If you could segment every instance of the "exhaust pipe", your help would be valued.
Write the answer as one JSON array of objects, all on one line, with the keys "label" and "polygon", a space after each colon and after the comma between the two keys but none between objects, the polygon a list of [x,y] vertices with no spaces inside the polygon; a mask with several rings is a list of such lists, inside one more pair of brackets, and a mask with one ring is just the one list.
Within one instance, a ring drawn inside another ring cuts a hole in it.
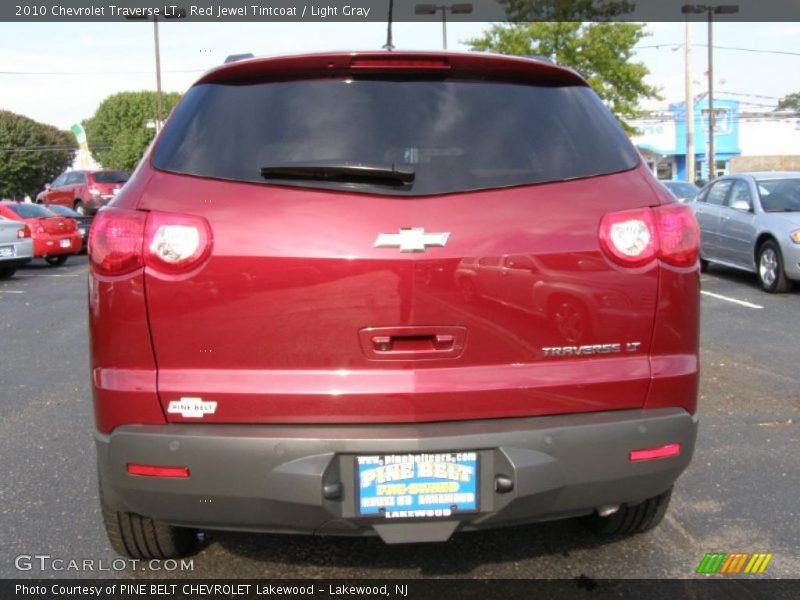
[{"label": "exhaust pipe", "polygon": [[597,508],[596,510],[599,516],[603,517],[607,517],[612,515],[620,510],[620,505],[604,505]]}]

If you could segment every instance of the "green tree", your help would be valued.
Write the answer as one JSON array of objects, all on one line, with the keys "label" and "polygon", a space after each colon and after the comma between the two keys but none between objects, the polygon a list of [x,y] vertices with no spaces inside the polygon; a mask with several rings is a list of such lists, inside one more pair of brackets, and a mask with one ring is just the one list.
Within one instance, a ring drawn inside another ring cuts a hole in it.
[{"label": "green tree", "polygon": [[[104,167],[132,171],[136,166],[155,134],[154,128],[146,126],[148,122],[154,122],[156,115],[156,93],[149,91],[119,92],[108,97],[98,107],[93,117],[83,122],[90,148],[95,159]],[[163,93],[163,107],[165,117],[180,99],[179,93]],[[100,145],[107,146],[101,149],[94,148]]]},{"label": "green tree", "polygon": [[661,99],[657,89],[644,81],[649,72],[644,64],[632,60],[634,46],[647,36],[644,25],[635,23],[609,22],[582,23],[578,22],[527,22],[492,25],[483,36],[466,41],[473,50],[488,51],[521,56],[541,56],[554,60],[557,64],[573,68],[583,76],[629,133],[634,132],[628,121],[640,115],[638,107],[641,100],[647,98]]},{"label": "green tree", "polygon": [[498,0],[504,7],[508,21],[512,22],[527,21],[601,21],[610,20],[633,11],[636,5],[626,0]]},{"label": "green tree", "polygon": [[72,163],[76,144],[73,136],[54,127],[8,111],[0,111],[0,196],[19,199],[27,195],[34,197],[42,189],[44,184],[50,181]]},{"label": "green tree", "polygon": [[796,93],[789,94],[780,100],[777,105],[776,110],[795,110],[800,111],[800,92],[794,92]]}]

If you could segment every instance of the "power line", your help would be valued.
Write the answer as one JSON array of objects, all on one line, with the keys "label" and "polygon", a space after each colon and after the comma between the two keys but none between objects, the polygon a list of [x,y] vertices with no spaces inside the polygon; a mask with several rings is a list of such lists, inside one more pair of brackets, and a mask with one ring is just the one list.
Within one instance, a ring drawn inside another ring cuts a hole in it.
[{"label": "power line", "polygon": [[[20,75],[43,76],[78,75],[128,75],[135,74],[152,75],[152,70],[148,71],[118,71],[62,71],[58,72],[36,71],[0,71],[0,75]],[[184,69],[182,70],[167,70],[161,71],[168,73],[197,73],[204,72],[208,69]]]},{"label": "power line", "polygon": [[[724,46],[714,45],[713,48],[715,49],[739,51],[755,53],[761,53],[794,56],[800,56],[800,52],[799,52],[765,49],[761,49],[738,47]],[[656,49],[667,48],[672,50],[676,50],[683,47],[683,43],[665,43],[663,44],[644,45],[634,47],[635,50],[644,49]],[[708,44],[694,43],[693,46],[708,47]]]},{"label": "power line", "polygon": [[[6,146],[0,147],[0,153],[33,152],[67,151],[76,151],[79,149],[75,146],[65,145],[42,145],[38,146]],[[91,149],[106,149],[112,146],[109,144],[93,144]]]}]

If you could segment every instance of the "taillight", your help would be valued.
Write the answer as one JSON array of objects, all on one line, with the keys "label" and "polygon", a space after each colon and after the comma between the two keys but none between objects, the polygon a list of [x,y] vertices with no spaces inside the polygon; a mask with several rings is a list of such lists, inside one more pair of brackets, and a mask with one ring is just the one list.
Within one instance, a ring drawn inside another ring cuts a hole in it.
[{"label": "taillight", "polygon": [[659,258],[668,263],[678,266],[691,266],[695,264],[698,258],[700,238],[699,228],[693,212],[689,206],[675,203],[662,206],[654,209],[657,220],[659,235]]},{"label": "taillight", "polygon": [[120,275],[134,271],[143,266],[143,247],[145,224],[148,213],[117,208],[105,208],[98,213],[91,227],[88,248],[91,263],[95,272],[102,275]]},{"label": "taillight", "polygon": [[20,239],[30,238],[31,236],[31,231],[28,225],[24,225],[22,228],[17,231],[17,238]]},{"label": "taillight", "polygon": [[681,204],[670,204],[664,206],[623,211],[605,214],[601,220],[599,234],[601,247],[610,258],[619,264],[630,267],[642,266],[656,258],[676,266],[692,266],[698,260],[699,230],[693,213],[689,207]]},{"label": "taillight", "polygon": [[444,70],[449,70],[450,66],[446,58],[396,58],[389,56],[384,57],[374,58],[355,57],[350,64],[351,70],[362,71],[377,70],[441,71]]},{"label": "taillight", "polygon": [[89,256],[95,272],[104,275],[122,275],[146,266],[162,273],[175,274],[187,272],[197,267],[210,255],[212,243],[211,230],[206,220],[198,216],[156,212],[145,212],[109,207],[99,212],[91,228],[89,242]]},{"label": "taillight", "polygon": [[206,219],[196,216],[154,212],[148,216],[146,231],[145,263],[158,271],[173,273],[187,272],[197,267],[207,258],[211,251],[212,239],[210,228]]}]

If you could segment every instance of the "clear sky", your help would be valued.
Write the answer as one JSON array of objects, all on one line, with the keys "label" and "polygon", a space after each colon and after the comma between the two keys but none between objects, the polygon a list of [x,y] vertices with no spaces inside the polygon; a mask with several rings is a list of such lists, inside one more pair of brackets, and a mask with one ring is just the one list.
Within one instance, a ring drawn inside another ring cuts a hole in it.
[{"label": "clear sky", "polygon": [[[0,23],[0,107],[63,128],[91,116],[102,98],[122,90],[155,89],[153,34],[152,23],[127,22],[123,23]],[[228,54],[247,52],[263,55],[330,50],[379,49],[385,41],[386,23],[208,23],[160,22],[163,90],[183,92],[204,70],[221,63]],[[779,97],[800,90],[800,23],[716,23],[715,45],[750,49],[758,52],[718,48],[714,58],[718,94],[735,93],[735,98],[753,103],[745,108],[757,110],[760,104],[773,106]],[[646,105],[650,108],[683,99],[683,23],[648,23],[646,28],[652,35],[643,41],[637,57],[650,69],[649,82],[661,88],[664,101]],[[394,41],[397,49],[441,49],[441,23],[427,23],[394,23]],[[487,28],[487,23],[452,23],[447,26],[450,49],[467,49],[463,42]],[[706,47],[697,45],[693,49],[693,77],[697,82],[695,94],[705,90]],[[706,44],[706,25],[693,24],[693,44]],[[788,54],[768,53],[764,49]]]}]

